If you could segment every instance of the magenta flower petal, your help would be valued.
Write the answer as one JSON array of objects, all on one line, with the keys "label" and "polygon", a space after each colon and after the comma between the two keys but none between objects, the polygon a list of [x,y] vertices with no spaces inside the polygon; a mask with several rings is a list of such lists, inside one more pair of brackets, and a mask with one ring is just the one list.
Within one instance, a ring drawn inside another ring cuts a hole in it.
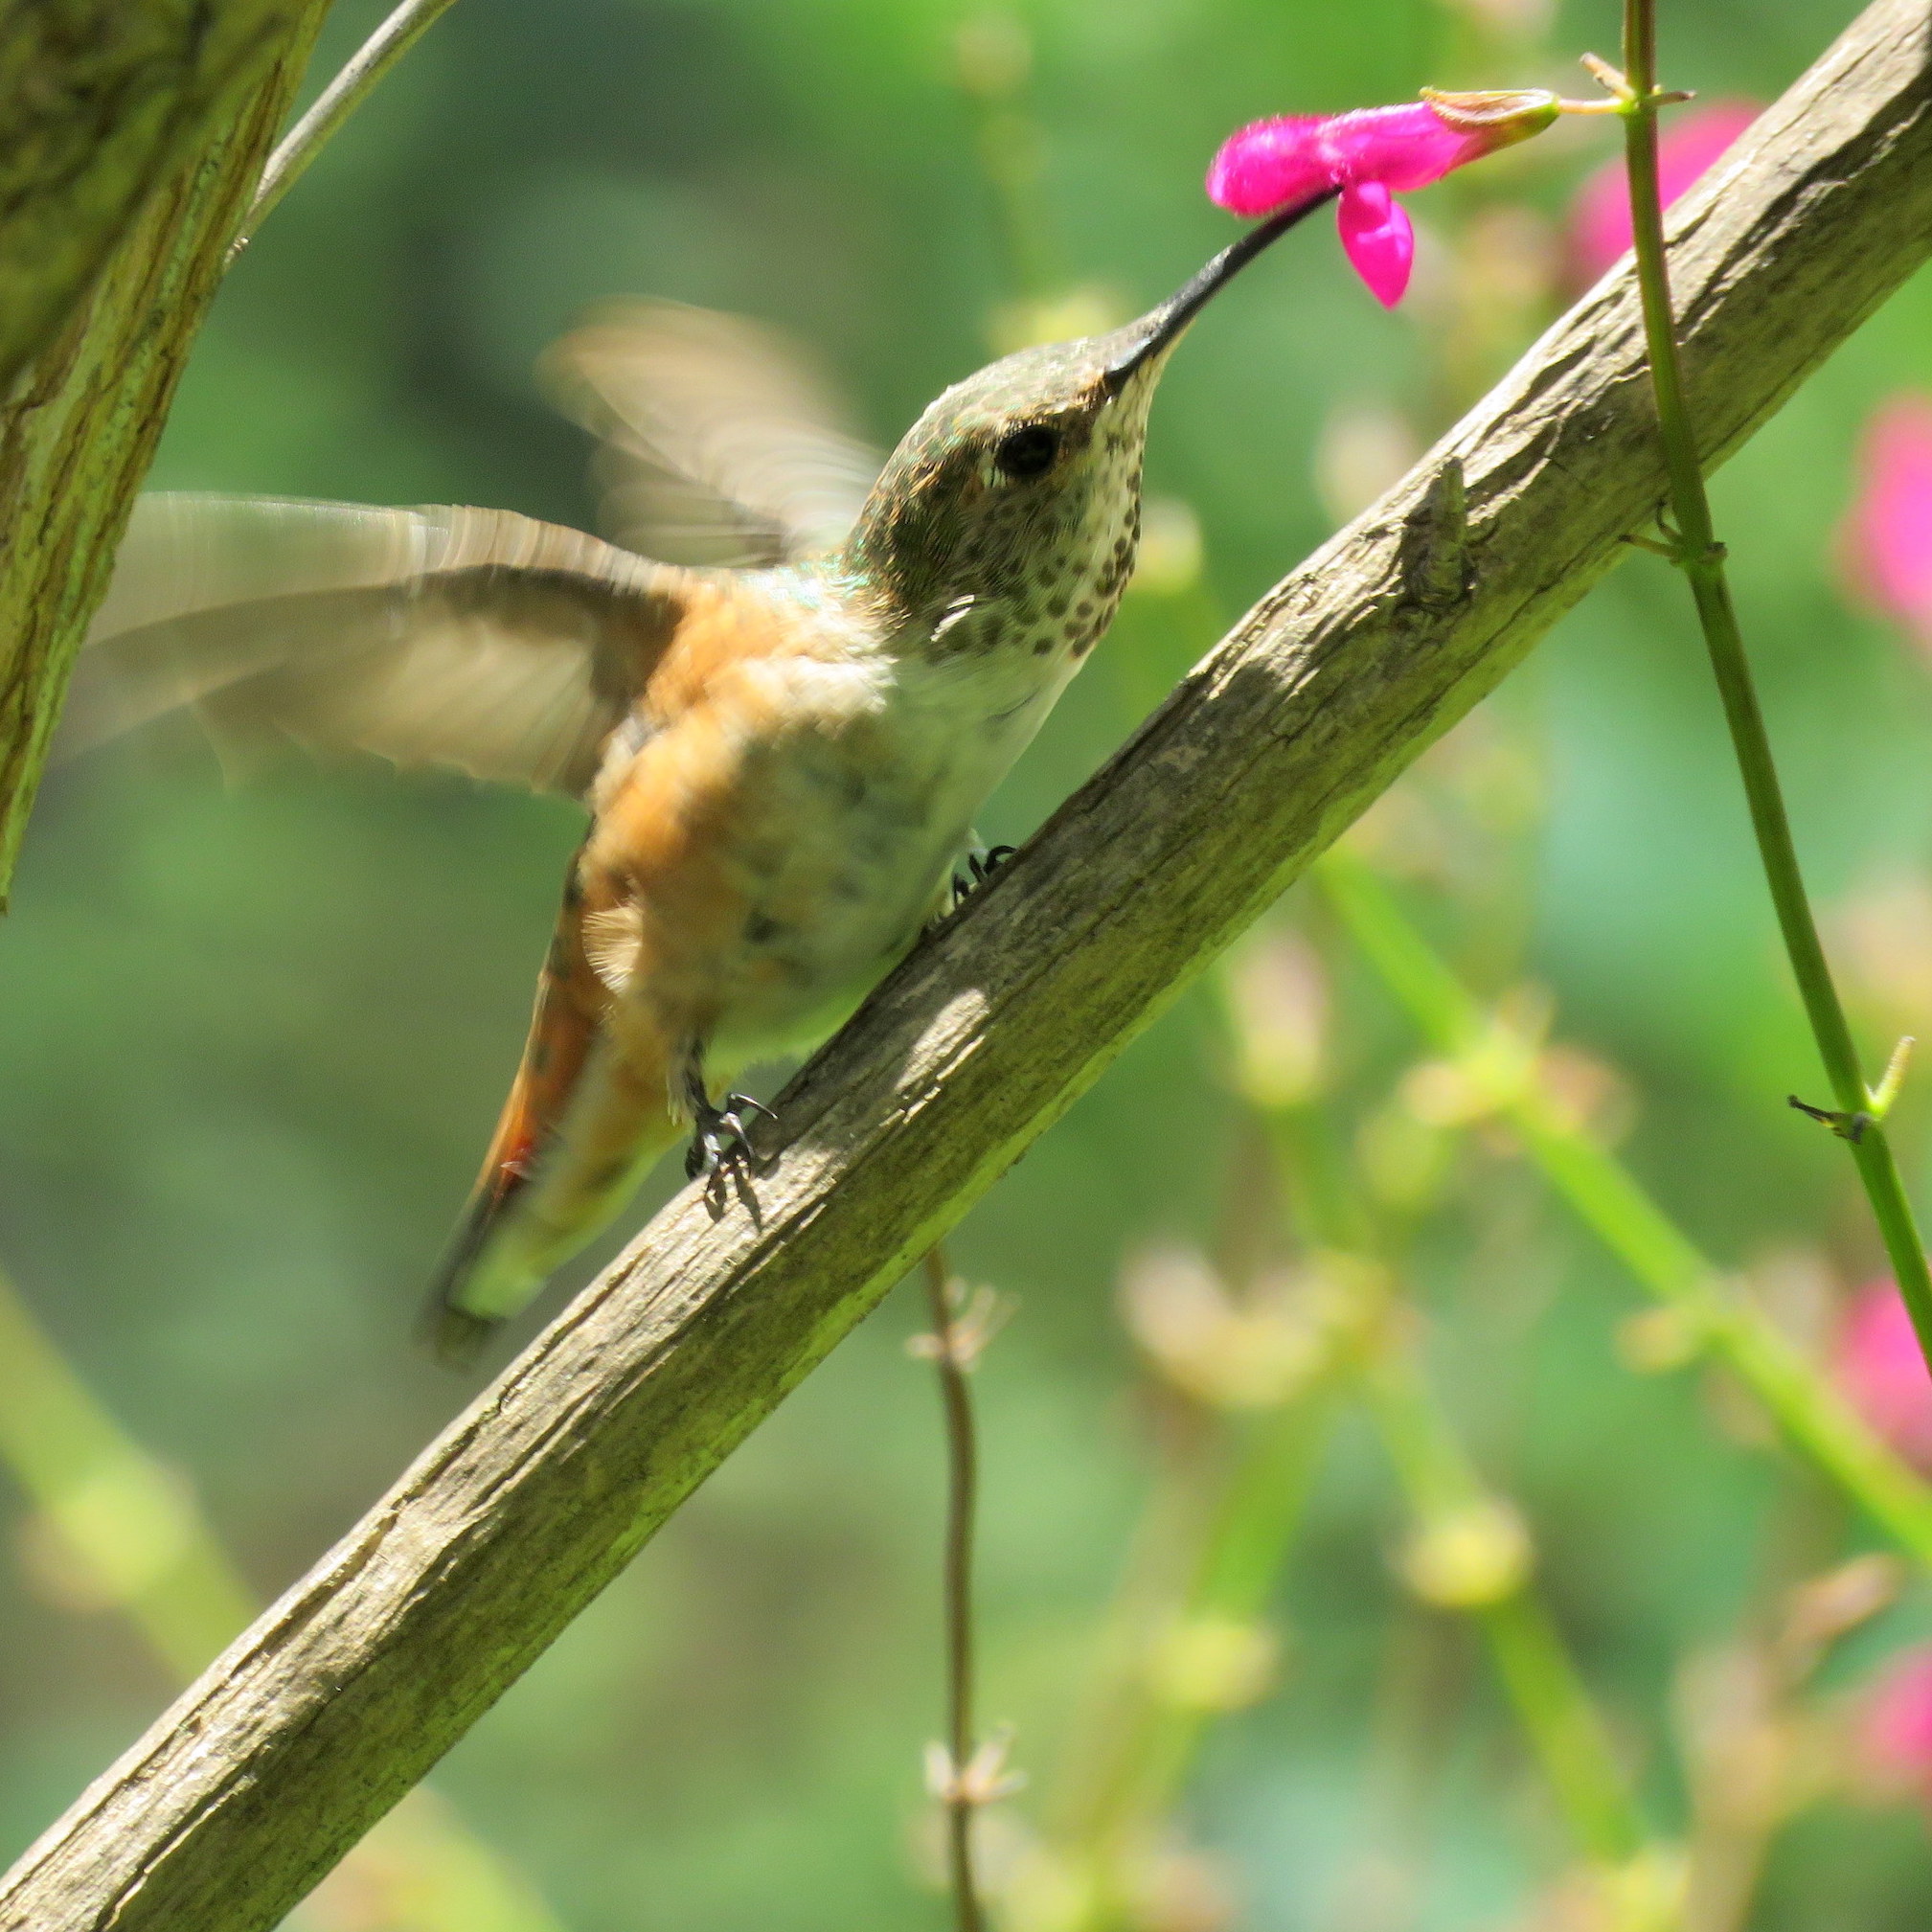
[{"label": "magenta flower petal", "polygon": [[1345,113],[1322,125],[1321,147],[1332,161],[1335,181],[1375,181],[1394,191],[1407,191],[1431,184],[1485,148],[1480,134],[1452,127],[1425,102]]},{"label": "magenta flower petal", "polygon": [[1338,225],[1345,254],[1373,293],[1385,307],[1395,307],[1408,285],[1414,255],[1414,230],[1406,212],[1395,201],[1387,186],[1377,180],[1351,184],[1342,193],[1338,210]]},{"label": "magenta flower petal", "polygon": [[1332,159],[1321,138],[1328,124],[1315,117],[1284,117],[1254,123],[1230,136],[1215,156],[1207,179],[1208,197],[1217,205],[1242,217],[1260,216],[1277,208],[1306,201],[1336,186]]},{"label": "magenta flower petal", "polygon": [[[1742,101],[1715,101],[1664,125],[1659,143],[1659,188],[1667,208],[1688,191],[1749,126],[1760,111],[1759,103]],[[1632,229],[1625,162],[1620,158],[1597,170],[1579,193],[1571,210],[1569,250],[1574,277],[1580,287],[1595,282],[1632,245]]]},{"label": "magenta flower petal", "polygon": [[1932,1382],[1906,1307],[1895,1285],[1888,1279],[1867,1286],[1853,1299],[1839,1335],[1834,1367],[1838,1387],[1870,1427],[1905,1460],[1923,1472],[1932,1473]]},{"label": "magenta flower petal", "polygon": [[1207,184],[1210,199],[1238,215],[1253,217],[1356,181],[1377,181],[1399,193],[1432,184],[1460,165],[1515,137],[1496,128],[1452,126],[1427,101],[1393,106],[1357,110],[1331,117],[1283,117],[1251,124],[1228,138],[1211,164]]},{"label": "magenta flower petal", "polygon": [[1457,167],[1538,132],[1555,119],[1561,105],[1547,90],[1512,90],[1481,94],[1443,94],[1429,91],[1421,102],[1353,111],[1331,117],[1285,117],[1258,122],[1239,130],[1222,145],[1210,168],[1206,188],[1212,201],[1249,218],[1340,193],[1339,219],[1345,251],[1379,301],[1392,307],[1407,286],[1414,252],[1413,227],[1391,194],[1430,185]]},{"label": "magenta flower petal", "polygon": [[1886,615],[1908,625],[1932,648],[1932,398],[1907,395],[1882,404],[1867,427],[1858,459],[1859,489],[1843,532],[1843,556],[1855,589]]}]

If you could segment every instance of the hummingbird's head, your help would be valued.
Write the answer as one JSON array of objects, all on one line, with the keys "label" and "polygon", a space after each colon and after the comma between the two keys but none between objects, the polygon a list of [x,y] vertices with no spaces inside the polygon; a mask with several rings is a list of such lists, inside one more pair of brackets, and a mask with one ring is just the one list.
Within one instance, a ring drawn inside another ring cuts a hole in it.
[{"label": "hummingbird's head", "polygon": [[949,389],[929,407],[892,454],[871,493],[844,555],[851,572],[884,594],[938,654],[1026,651],[1079,660],[1105,629],[1131,569],[1139,533],[1142,461],[1149,404],[1167,358],[1195,314],[1234,274],[1308,209],[1299,207],[1251,230],[1156,309],[1108,334],[1018,352]]}]

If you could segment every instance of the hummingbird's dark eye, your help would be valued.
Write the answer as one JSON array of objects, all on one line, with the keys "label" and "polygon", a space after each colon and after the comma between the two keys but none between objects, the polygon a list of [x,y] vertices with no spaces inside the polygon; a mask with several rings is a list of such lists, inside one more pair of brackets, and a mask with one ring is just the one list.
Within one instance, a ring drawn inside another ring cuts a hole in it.
[{"label": "hummingbird's dark eye", "polygon": [[1042,423],[1017,428],[1003,438],[993,451],[994,466],[1005,476],[1017,480],[1028,480],[1042,476],[1053,466],[1060,448],[1061,439],[1058,431]]}]

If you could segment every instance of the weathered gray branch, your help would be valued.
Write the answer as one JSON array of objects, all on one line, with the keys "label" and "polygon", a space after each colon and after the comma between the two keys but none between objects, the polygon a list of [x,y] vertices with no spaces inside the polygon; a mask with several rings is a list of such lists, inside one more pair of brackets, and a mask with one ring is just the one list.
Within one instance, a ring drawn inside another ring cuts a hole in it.
[{"label": "weathered gray branch", "polygon": [[103,589],[114,547],[153,452],[182,364],[220,276],[226,244],[250,198],[329,0],[44,0],[0,8],[0,899],[4,898],[74,652]]},{"label": "weathered gray branch", "polygon": [[[760,1219],[735,1205],[716,1225],[688,1192],[427,1452],[365,1521],[243,1638],[28,1854],[0,1894],[0,1927],[15,1932],[235,1932],[267,1925],[482,1714],[708,1473],[1185,985],[1438,733],[1467,710],[1607,567],[1662,492],[1632,288],[1617,278],[1582,301],[1406,482],[1275,589],[989,890],[905,965],[781,1099],[783,1152],[759,1187]],[[1780,104],[1677,226],[1676,272],[1694,402],[1715,460],[1735,447],[1932,248],[1932,67],[1924,0],[1879,0]]]}]

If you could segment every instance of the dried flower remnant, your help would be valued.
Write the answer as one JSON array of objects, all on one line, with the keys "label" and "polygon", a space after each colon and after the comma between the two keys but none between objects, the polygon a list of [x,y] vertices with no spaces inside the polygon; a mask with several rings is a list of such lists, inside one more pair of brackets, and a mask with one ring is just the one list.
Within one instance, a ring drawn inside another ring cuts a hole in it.
[{"label": "dried flower remnant", "polygon": [[1888,1280],[1868,1284],[1853,1300],[1839,1335],[1834,1371],[1842,1392],[1871,1428],[1900,1456],[1922,1472],[1932,1473],[1932,1388],[1907,1308],[1894,1284]]},{"label": "dried flower remnant", "polygon": [[1281,1663],[1281,1641],[1269,1627],[1250,1620],[1202,1614],[1176,1624],[1158,1638],[1146,1664],[1149,1677],[1164,1701],[1179,1709],[1226,1714],[1257,1704],[1275,1686]]},{"label": "dried flower remnant", "polygon": [[[1665,125],[1659,138],[1659,190],[1667,208],[1688,191],[1734,144],[1762,111],[1760,103],[1741,100],[1715,100]],[[1605,165],[1587,180],[1573,204],[1568,236],[1574,284],[1581,288],[1597,281],[1632,244],[1632,227],[1625,164],[1620,159]]]},{"label": "dried flower remnant", "polygon": [[1932,656],[1932,398],[1902,394],[1882,405],[1867,425],[1858,459],[1859,484],[1853,505],[1842,531],[1841,555],[1854,591],[1866,602],[1907,627],[1922,649]]},{"label": "dried flower remnant", "polygon": [[1322,1371],[1329,1342],[1320,1323],[1319,1296],[1281,1287],[1238,1303],[1201,1255],[1186,1248],[1161,1248],[1139,1255],[1124,1272],[1121,1286],[1124,1318],[1136,1342],[1166,1379],[1198,1402],[1216,1410],[1271,1409],[1291,1398]]},{"label": "dried flower remnant", "polygon": [[1272,1110],[1305,1105],[1321,1090],[1325,1074],[1325,1038],[1328,1017],[1328,990],[1319,959],[1306,940],[1287,928],[1276,928],[1252,940],[1236,953],[1226,971],[1229,1005],[1235,1032],[1236,1080],[1240,1091],[1259,1108]]},{"label": "dried flower remnant", "polygon": [[1458,168],[1547,128],[1567,104],[1547,90],[1526,89],[1457,95],[1428,89],[1419,102],[1357,110],[1330,117],[1279,117],[1251,124],[1228,138],[1214,159],[1207,181],[1209,198],[1236,215],[1251,217],[1335,193],[1340,235],[1347,257],[1379,302],[1393,308],[1407,288],[1415,252],[1414,227],[1394,194],[1428,186]]}]

